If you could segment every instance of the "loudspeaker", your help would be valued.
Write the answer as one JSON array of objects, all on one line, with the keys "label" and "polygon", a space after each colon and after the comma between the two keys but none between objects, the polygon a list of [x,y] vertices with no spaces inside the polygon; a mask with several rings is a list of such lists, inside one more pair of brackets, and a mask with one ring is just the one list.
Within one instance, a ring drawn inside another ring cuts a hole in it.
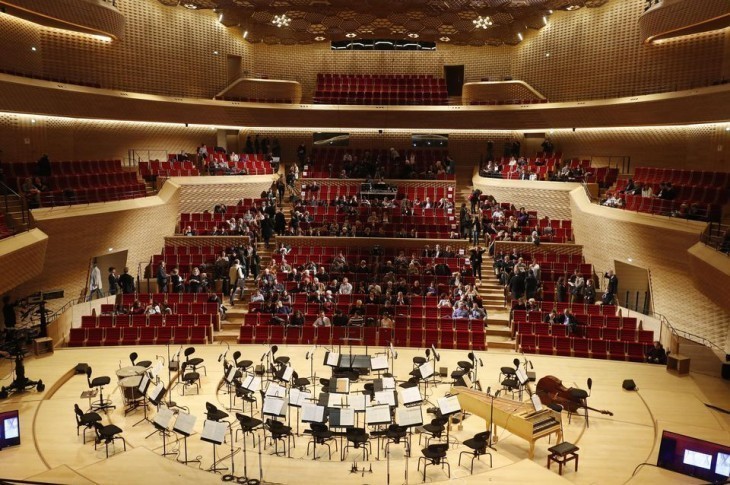
[{"label": "loudspeaker", "polygon": [[723,379],[728,380],[730,380],[730,362],[726,362],[722,364],[722,369],[721,374]]},{"label": "loudspeaker", "polygon": [[626,390],[631,391],[636,390],[636,386],[635,382],[631,379],[627,379],[623,381],[622,386],[624,390]]}]

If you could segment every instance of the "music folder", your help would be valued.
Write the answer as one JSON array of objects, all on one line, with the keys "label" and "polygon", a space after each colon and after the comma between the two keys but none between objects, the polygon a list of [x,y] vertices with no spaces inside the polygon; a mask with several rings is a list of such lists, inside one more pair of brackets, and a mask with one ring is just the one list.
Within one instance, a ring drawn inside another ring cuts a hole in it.
[{"label": "music folder", "polygon": [[421,374],[421,378],[423,379],[427,379],[433,375],[434,373],[434,365],[432,361],[427,361],[419,367],[419,371]]},{"label": "music folder", "polygon": [[421,403],[423,399],[421,395],[419,387],[415,386],[414,387],[400,388],[401,400],[404,406],[410,406]]},{"label": "music folder", "polygon": [[265,415],[277,417],[286,417],[286,400],[281,398],[273,397],[268,398],[264,399],[264,403],[262,412]]},{"label": "music folder", "polygon": [[365,412],[367,405],[367,396],[364,394],[355,394],[350,397],[350,402],[352,409],[356,412]]},{"label": "music folder", "polygon": [[289,366],[285,366],[282,370],[277,373],[277,377],[283,381],[285,382],[289,382],[290,381],[294,371],[293,367]]},{"label": "music folder", "polygon": [[312,403],[304,403],[301,407],[301,418],[302,422],[311,423],[323,423],[325,419],[325,407]]},{"label": "music folder", "polygon": [[536,393],[531,395],[531,400],[534,407],[535,412],[540,412],[543,408],[543,406],[539,397]]},{"label": "music folder", "polygon": [[330,393],[345,394],[349,394],[349,388],[350,382],[348,378],[337,378],[330,380],[330,390],[329,388]]},{"label": "music folder", "polygon": [[438,399],[437,403],[441,412],[444,416],[456,413],[462,410],[458,398],[457,394],[452,396],[446,396]]},{"label": "music folder", "polygon": [[189,436],[193,434],[194,430],[193,429],[197,419],[197,417],[193,415],[186,413],[180,412],[173,427],[173,431],[174,431],[185,436]]},{"label": "music folder", "polygon": [[150,400],[154,403],[158,403],[163,398],[166,391],[164,386],[161,381],[154,387],[149,396]]},{"label": "music folder", "polygon": [[525,385],[528,381],[528,376],[524,368],[517,368],[515,372],[520,384]]},{"label": "music folder", "polygon": [[286,388],[274,382],[271,382],[266,390],[265,396],[268,398],[270,397],[283,398],[286,394]]},{"label": "music folder", "polygon": [[355,355],[352,359],[352,368],[361,369],[371,369],[372,362],[371,361],[371,357],[368,355]]},{"label": "music folder", "polygon": [[400,426],[406,427],[419,426],[423,425],[423,418],[422,409],[419,405],[419,407],[409,407],[411,408],[400,407],[396,409],[396,423]]},{"label": "music folder", "polygon": [[163,367],[163,362],[159,360],[157,362],[150,372],[153,379],[157,378]]},{"label": "music folder", "polygon": [[380,379],[375,379],[374,383],[374,390],[377,391],[390,390],[395,389],[396,386],[395,379],[391,377],[387,377]]},{"label": "music folder", "polygon": [[227,427],[227,424],[223,422],[218,422],[210,420],[205,420],[201,436],[201,440],[204,441],[219,445],[223,444]]},{"label": "music folder", "polygon": [[366,424],[370,425],[383,424],[391,424],[391,418],[390,407],[386,404],[383,405],[377,405],[366,408],[365,413],[365,420]]},{"label": "music folder", "polygon": [[331,427],[355,427],[355,413],[354,409],[350,408],[333,408],[329,410],[329,421]]},{"label": "music folder", "polygon": [[396,407],[396,398],[394,390],[386,390],[382,391],[374,391],[374,402],[381,404],[386,404],[392,407]]},{"label": "music folder", "polygon": [[262,381],[261,377],[252,374],[248,374],[243,378],[242,383],[242,387],[247,390],[254,393],[260,391]]},{"label": "music folder", "polygon": [[337,367],[339,364],[340,358],[340,354],[335,352],[326,352],[324,356],[324,360],[323,364],[332,367]]},{"label": "music folder", "polygon": [[376,356],[371,358],[371,369],[374,371],[380,371],[388,369],[388,362],[386,356]]},{"label": "music folder", "polygon": [[309,392],[305,392],[295,388],[290,389],[289,406],[300,407],[305,403],[309,402],[313,395]]},{"label": "music folder", "polygon": [[156,427],[167,430],[174,415],[173,411],[168,408],[162,407],[153,419],[153,422]]},{"label": "music folder", "polygon": [[235,375],[237,371],[237,367],[232,365],[228,371],[225,377],[226,382],[230,384],[232,383],[235,377]]},{"label": "music folder", "polygon": [[143,375],[139,385],[138,389],[143,395],[147,393],[147,390],[150,384],[150,379],[147,373],[143,374]]}]

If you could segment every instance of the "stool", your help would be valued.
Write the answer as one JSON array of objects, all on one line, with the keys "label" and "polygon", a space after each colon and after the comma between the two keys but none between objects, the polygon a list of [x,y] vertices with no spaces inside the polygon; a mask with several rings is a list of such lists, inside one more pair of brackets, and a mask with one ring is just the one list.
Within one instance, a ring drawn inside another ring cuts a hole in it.
[{"label": "stool", "polygon": [[575,462],[575,470],[577,473],[579,457],[577,452],[580,448],[569,442],[563,442],[547,449],[551,453],[547,458],[547,468],[549,469],[552,462],[558,463],[559,467],[559,475],[562,475],[562,466],[573,459]]}]

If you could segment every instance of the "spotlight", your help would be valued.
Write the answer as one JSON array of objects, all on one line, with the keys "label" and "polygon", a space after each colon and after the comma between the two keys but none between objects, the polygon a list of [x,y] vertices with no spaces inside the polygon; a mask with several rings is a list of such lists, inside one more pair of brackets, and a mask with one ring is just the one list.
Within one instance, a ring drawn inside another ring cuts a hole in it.
[{"label": "spotlight", "polygon": [[32,46],[31,49],[32,52],[36,52],[37,50],[38,49],[34,46]]},{"label": "spotlight", "polygon": [[248,31],[246,31],[248,30],[244,31],[243,36],[244,39],[246,39],[248,35]]},{"label": "spotlight", "polygon": [[523,37],[522,33],[518,33],[517,35],[520,41],[524,40],[523,39]]}]

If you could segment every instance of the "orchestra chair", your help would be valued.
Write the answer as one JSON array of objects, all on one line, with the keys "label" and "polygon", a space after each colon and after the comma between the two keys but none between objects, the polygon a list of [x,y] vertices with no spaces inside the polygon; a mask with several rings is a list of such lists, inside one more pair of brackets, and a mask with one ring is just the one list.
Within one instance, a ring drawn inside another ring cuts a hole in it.
[{"label": "orchestra chair", "polygon": [[183,395],[185,395],[185,389],[195,384],[197,392],[199,395],[200,389],[200,376],[198,372],[192,371],[185,371],[189,365],[187,362],[183,362],[181,366],[181,373],[183,384]]},{"label": "orchestra chair", "polygon": [[[505,366],[500,368],[500,384],[503,390],[512,394],[512,398],[514,399],[514,395],[516,392],[520,392],[521,386],[516,374],[516,368],[515,368]],[[501,376],[504,376],[504,379],[501,379]],[[519,364],[519,361],[516,363]]]},{"label": "orchestra chair", "polygon": [[292,374],[291,382],[291,386],[302,391],[307,391],[311,383],[309,379],[304,377],[299,377],[298,373],[295,370]]},{"label": "orchestra chair", "polygon": [[237,429],[235,435],[235,441],[237,441],[239,432],[243,433],[243,438],[245,441],[245,436],[247,433],[251,435],[253,447],[256,448],[256,439],[255,441],[256,434],[256,430],[260,429],[263,425],[263,421],[240,413],[236,413],[235,415],[240,425],[240,429]]},{"label": "orchestra chair", "polygon": [[236,350],[233,354],[234,363],[242,373],[247,371],[247,369],[253,365],[253,361],[249,360],[238,360],[241,356],[241,352]]},{"label": "orchestra chair", "polygon": [[280,356],[276,357],[275,353],[279,350],[277,345],[273,345],[271,349],[271,353],[273,358],[274,363],[278,365],[279,369],[285,366],[290,362],[290,358],[287,356]]},{"label": "orchestra chair", "polygon": [[139,355],[135,352],[131,352],[129,356],[131,362],[133,366],[138,366],[143,367],[146,369],[152,366],[152,362],[147,360],[136,362],[135,362]]},{"label": "orchestra chair", "polygon": [[441,443],[437,444],[431,444],[421,450],[423,455],[424,456],[419,457],[417,470],[420,470],[421,461],[423,460],[424,464],[423,473],[423,480],[425,483],[426,477],[426,467],[429,465],[441,465],[442,470],[445,464],[448,468],[448,476],[450,479],[450,464],[448,463],[446,455],[449,447],[449,443]]},{"label": "orchestra chair", "polygon": [[126,441],[123,437],[119,435],[123,432],[122,429],[113,424],[105,425],[98,421],[93,425],[96,432],[95,449],[97,449],[97,445],[103,441],[105,444],[107,458],[109,457],[108,446],[111,442],[113,444],[115,440],[121,440],[124,445],[124,451],[126,451]]},{"label": "orchestra chair", "polygon": [[405,444],[406,455],[410,457],[410,443],[408,439],[407,440],[408,428],[400,426],[396,424],[391,424],[385,432],[385,436],[386,440],[384,446],[387,454],[391,443],[398,445],[402,442]]},{"label": "orchestra chair", "polygon": [[336,451],[337,451],[337,442],[333,434],[329,429],[327,425],[322,423],[314,423],[310,423],[310,427],[312,438],[309,442],[307,448],[307,456],[309,452],[310,445],[314,445],[313,460],[317,460],[316,449],[317,444],[327,446],[330,460],[332,457],[330,442],[334,442]]},{"label": "orchestra chair", "polygon": [[[582,389],[574,388],[570,388],[570,394],[572,399],[580,403],[584,410],[584,415],[587,429],[589,426],[589,420],[587,402],[587,398],[590,397],[590,393],[592,386],[592,378],[587,378],[587,385],[588,391]],[[568,412],[569,424],[571,421],[572,413],[569,408]]]},{"label": "orchestra chair", "polygon": [[218,422],[222,421],[229,417],[229,414],[219,409],[213,404],[209,402],[206,402],[206,419],[213,421]]},{"label": "orchestra chair", "polygon": [[258,402],[255,393],[243,387],[239,381],[235,381],[235,396],[241,399],[244,403],[243,407],[245,411],[245,403],[250,403],[251,415],[253,415],[253,411],[254,403],[258,408]]},{"label": "orchestra chair", "polygon": [[369,456],[372,452],[369,435],[364,428],[346,428],[346,438],[348,442],[343,450],[342,459],[344,460],[347,454],[347,450],[351,447],[355,449],[363,449],[363,461],[367,461]]},{"label": "orchestra chair", "polygon": [[[291,441],[293,437],[292,432],[292,428],[278,421],[270,419],[267,419],[265,428],[269,431],[270,435],[265,437],[270,439],[275,448],[274,456],[286,456],[291,457],[290,450],[291,452]],[[279,452],[277,443],[282,442],[283,450]]]},{"label": "orchestra chair", "polygon": [[97,388],[99,392],[99,400],[92,402],[90,411],[103,411],[105,412],[109,409],[116,409],[116,406],[112,404],[111,400],[103,398],[103,387],[110,384],[111,380],[109,376],[102,376],[96,377],[92,380],[91,378],[92,370],[91,366],[87,366],[86,370],[88,386],[90,389]]},{"label": "orchestra chair", "polygon": [[198,372],[197,368],[200,367],[204,370],[205,375],[207,376],[207,371],[206,367],[202,365],[204,361],[204,359],[197,357],[191,358],[189,357],[195,353],[195,347],[189,347],[185,349],[184,354],[186,358],[186,363],[191,367],[194,372]]},{"label": "orchestra chair", "polygon": [[448,421],[448,417],[442,417],[437,417],[432,419],[431,423],[427,424],[423,426],[423,431],[419,437],[419,446],[421,443],[421,438],[426,435],[426,445],[429,446],[431,439],[441,439],[446,428],[445,428]]},{"label": "orchestra chair", "polygon": [[79,436],[79,429],[84,426],[83,443],[85,444],[86,435],[86,431],[94,428],[94,423],[102,420],[101,416],[95,412],[84,413],[78,405],[79,404],[74,404],[74,408],[77,426],[77,436]]},{"label": "orchestra chair", "polygon": [[460,466],[460,462],[463,454],[472,455],[470,473],[473,474],[474,459],[479,459],[483,455],[489,455],[490,461],[490,469],[492,466],[492,457],[491,453],[487,451],[487,447],[490,431],[486,431],[475,434],[473,438],[465,440],[462,444],[471,449],[473,451],[462,451],[459,455],[459,461],[458,465]]}]

